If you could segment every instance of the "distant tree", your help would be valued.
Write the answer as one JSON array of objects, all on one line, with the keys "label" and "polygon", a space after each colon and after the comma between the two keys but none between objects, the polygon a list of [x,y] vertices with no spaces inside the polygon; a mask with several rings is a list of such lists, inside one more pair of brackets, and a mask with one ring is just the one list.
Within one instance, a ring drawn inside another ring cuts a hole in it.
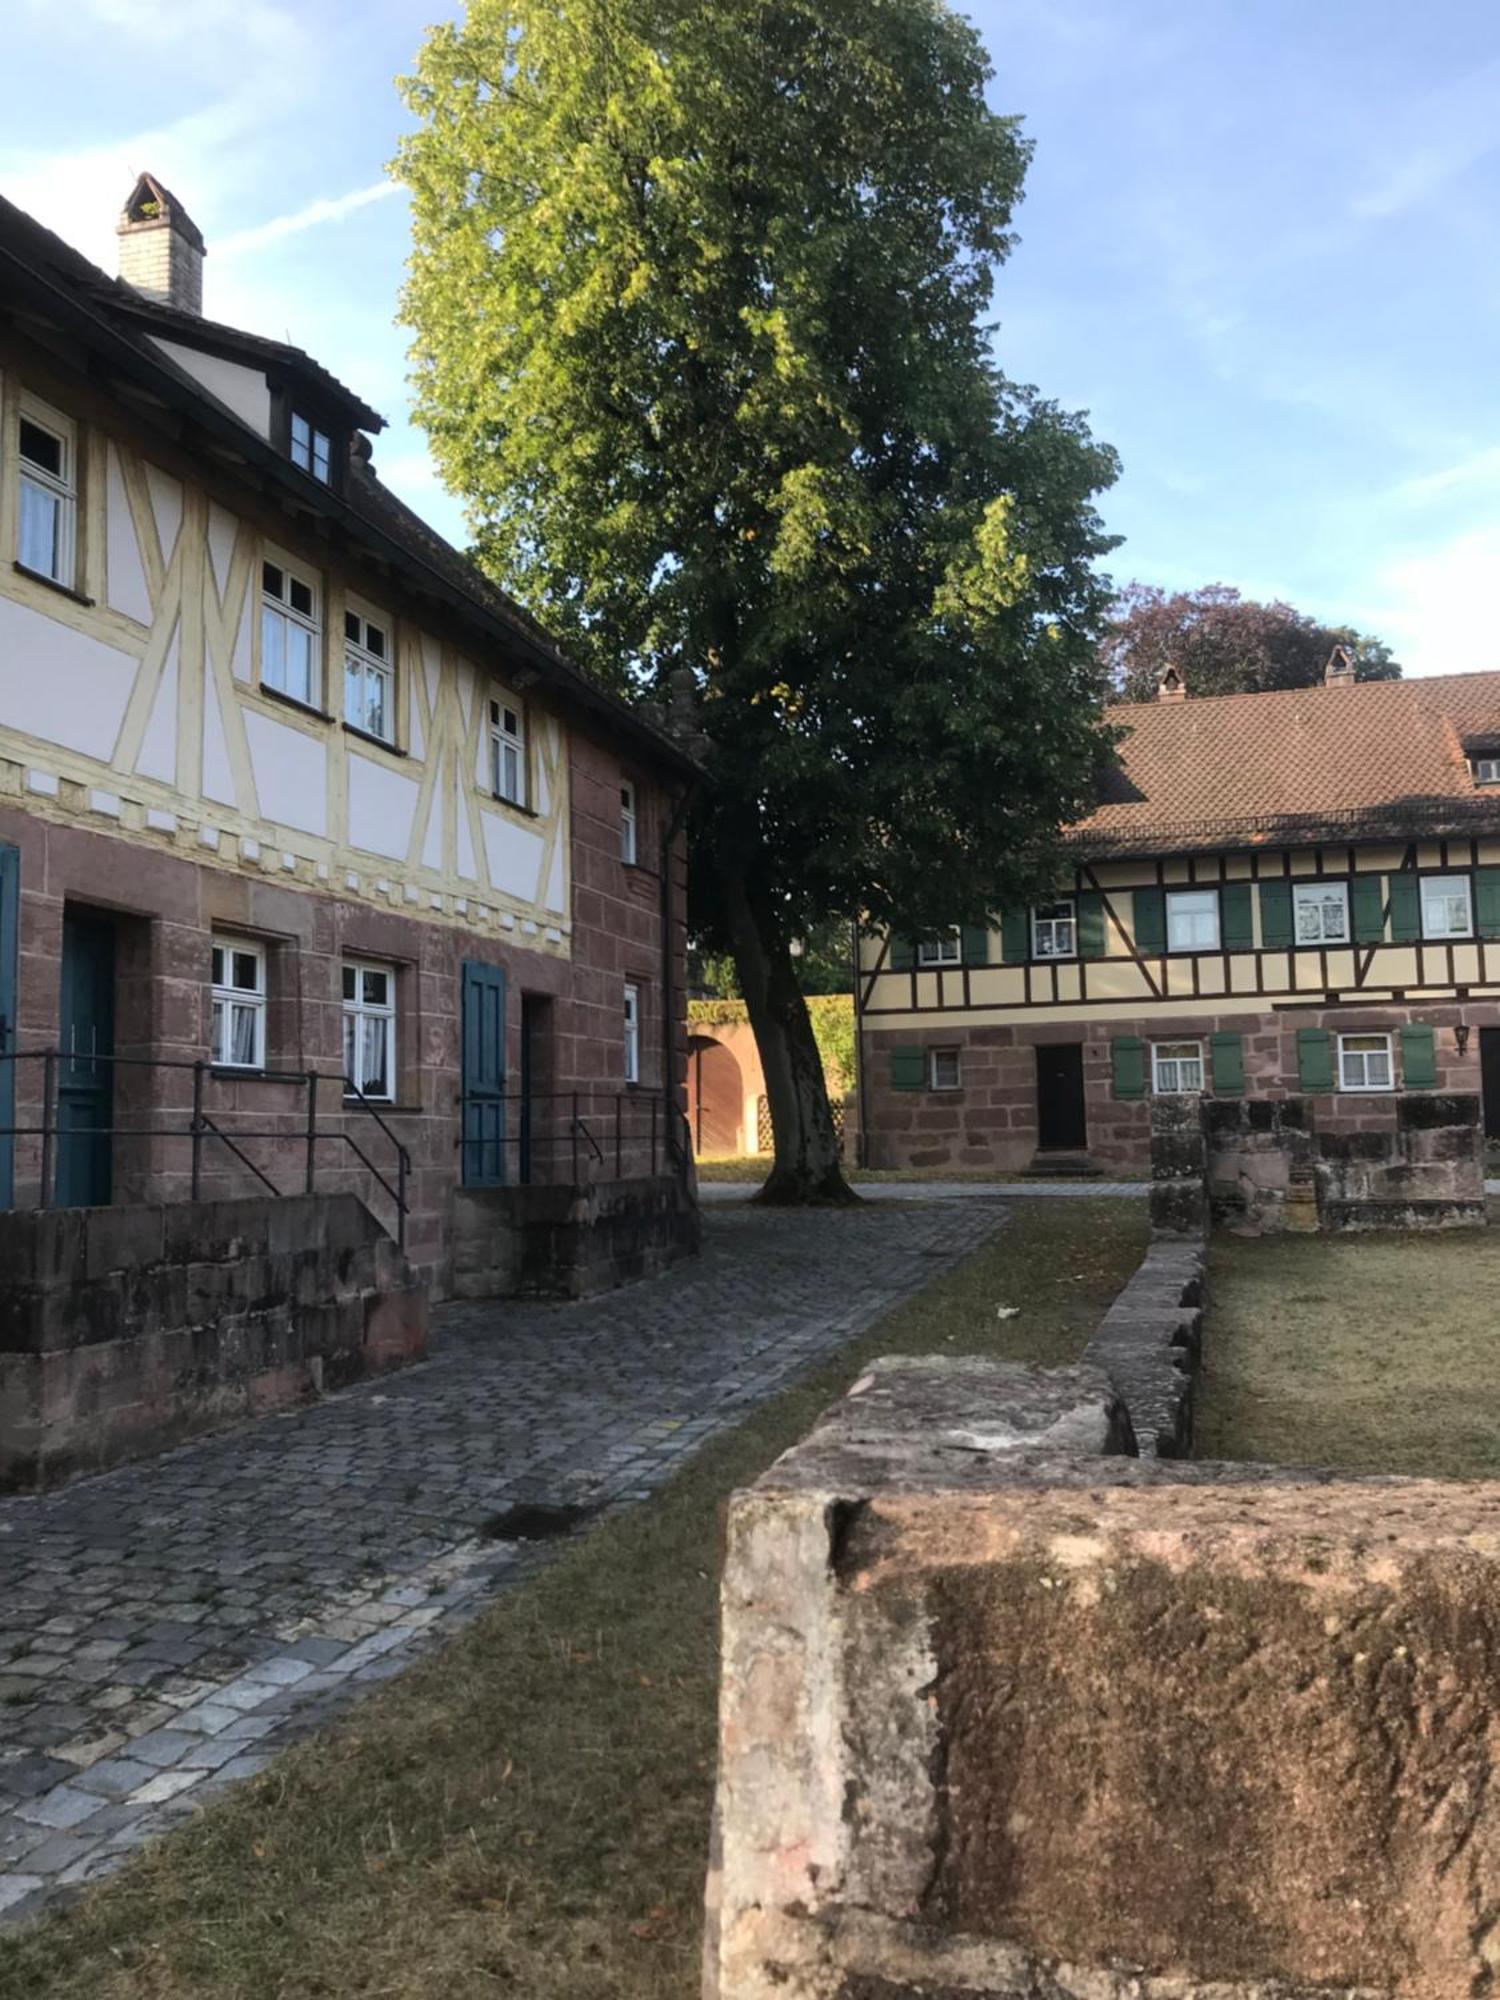
[{"label": "distant tree", "polygon": [[[804,938],[791,943],[801,989],[806,996],[849,994],[853,989],[850,922],[841,918],[813,926]],[[691,987],[700,988],[711,998],[742,998],[733,953],[706,950],[695,940],[689,947],[689,980]]]},{"label": "distant tree", "polygon": [[1319,684],[1334,646],[1346,645],[1354,655],[1357,680],[1399,679],[1402,671],[1387,645],[1348,626],[1327,626],[1283,602],[1259,603],[1220,583],[1171,595],[1157,587],[1132,582],[1119,597],[1101,640],[1101,658],[1122,700],[1152,700],[1160,672],[1170,663],[1184,675],[1188,697],[1294,688]]}]

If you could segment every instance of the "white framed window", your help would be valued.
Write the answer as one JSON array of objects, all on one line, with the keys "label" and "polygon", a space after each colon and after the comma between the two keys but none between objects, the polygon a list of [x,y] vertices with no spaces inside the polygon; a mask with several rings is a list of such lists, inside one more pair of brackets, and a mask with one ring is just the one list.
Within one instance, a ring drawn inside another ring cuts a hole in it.
[{"label": "white framed window", "polygon": [[315,580],[280,560],[267,558],[262,568],[261,684],[315,709],[321,704],[319,593]]},{"label": "white framed window", "polygon": [[1077,946],[1075,905],[1072,899],[1064,899],[1036,907],[1032,911],[1032,955],[1038,959],[1073,958],[1076,954]]},{"label": "white framed window", "polygon": [[491,773],[492,789],[496,797],[519,806],[526,804],[526,765],[524,716],[519,708],[499,700],[490,700]]},{"label": "white framed window", "polygon": [[371,618],[352,608],[345,611],[345,720],[355,728],[388,744],[394,741],[394,680],[389,629],[383,621]]},{"label": "white framed window", "polygon": [[1339,1034],[1339,1086],[1344,1091],[1388,1091],[1395,1086],[1390,1034]]},{"label": "white framed window", "polygon": [[1422,935],[1427,939],[1467,938],[1472,934],[1472,915],[1469,877],[1464,874],[1424,876],[1421,880]]},{"label": "white framed window", "polygon": [[1153,1091],[1157,1094],[1201,1093],[1204,1088],[1204,1069],[1203,1048],[1201,1042],[1173,1042],[1152,1044]]},{"label": "white framed window", "polygon": [[211,1060],[216,1066],[252,1070],[264,1069],[266,1040],[267,958],[265,948],[255,942],[216,935],[211,939]]},{"label": "white framed window", "polygon": [[1471,770],[1473,781],[1476,785],[1500,785],[1500,756],[1477,756],[1471,759]]},{"label": "white framed window", "polygon": [[22,567],[69,588],[74,586],[78,487],[77,470],[77,430],[72,421],[29,397],[22,398],[19,426],[19,496],[16,559]]},{"label": "white framed window", "polygon": [[330,482],[331,466],[331,443],[329,435],[315,426],[310,419],[301,413],[293,411],[290,418],[290,457],[295,464],[325,485]]},{"label": "white framed window", "polygon": [[1312,945],[1347,942],[1349,937],[1348,892],[1344,882],[1297,882],[1293,887],[1295,938],[1298,945]]},{"label": "white framed window", "polygon": [[638,814],[636,786],[632,780],[621,780],[621,811],[620,822],[621,858],[625,864],[635,865],[638,857]]},{"label": "white framed window", "polygon": [[962,964],[962,942],[959,930],[956,928],[918,942],[916,955],[918,966],[931,967]]},{"label": "white framed window", "polygon": [[1219,896],[1217,889],[1195,889],[1168,892],[1166,899],[1168,946],[1170,951],[1193,951],[1216,950],[1220,944]]},{"label": "white framed window", "polygon": [[627,1083],[640,1083],[641,1030],[640,988],[632,983],[626,983],[623,990],[623,1028],[624,1076]]},{"label": "white framed window", "polygon": [[393,1101],[395,1094],[396,1012],[396,971],[391,965],[348,959],[342,965],[343,1057],[346,1089],[370,1099]]},{"label": "white framed window", "polygon": [[953,1091],[961,1088],[960,1052],[958,1048],[934,1048],[929,1051],[929,1087],[935,1091]]}]

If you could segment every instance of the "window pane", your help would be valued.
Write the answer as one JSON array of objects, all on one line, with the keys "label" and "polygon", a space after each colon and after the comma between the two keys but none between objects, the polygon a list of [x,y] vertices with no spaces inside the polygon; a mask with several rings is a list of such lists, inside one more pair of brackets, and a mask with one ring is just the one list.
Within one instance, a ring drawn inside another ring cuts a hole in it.
[{"label": "window pane", "polygon": [[[358,1015],[352,1012],[346,1012],[343,1018],[343,1068],[346,1081],[358,1085],[357,1053]],[[353,976],[346,972],[346,982]]]},{"label": "window pane", "polygon": [[387,1022],[383,1017],[364,1017],[362,1021],[362,1066],[361,1087],[372,1095],[389,1096],[389,1080],[387,1072],[388,1041]]},{"label": "window pane", "polygon": [[388,687],[388,676],[372,669],[365,673],[365,727],[370,733],[383,739],[389,739],[389,725],[387,695]]},{"label": "window pane", "polygon": [[211,979],[214,986],[223,984],[224,954],[222,946],[214,945],[211,951]]},{"label": "window pane", "polygon": [[286,679],[285,645],[286,621],[280,613],[265,606],[262,619],[262,644],[261,677],[263,682],[271,687],[284,690]]},{"label": "window pane", "polygon": [[345,719],[356,727],[366,728],[364,693],[364,670],[358,661],[346,656],[345,669]]},{"label": "window pane", "polygon": [[363,973],[363,997],[367,1005],[384,1008],[388,1003],[388,976],[384,971],[366,968]]},{"label": "window pane", "polygon": [[314,693],[312,676],[313,654],[311,635],[302,626],[287,622],[285,626],[286,666],[285,691],[302,701],[311,702]]},{"label": "window pane", "polygon": [[386,642],[384,630],[373,623],[367,623],[365,630],[365,645],[368,652],[377,659],[384,659],[386,655]]},{"label": "window pane", "polygon": [[342,968],[342,977],[343,997],[347,1000],[355,999],[357,992],[357,969],[349,965]]},{"label": "window pane", "polygon": [[320,432],[315,432],[313,443],[312,470],[315,477],[327,484],[330,468],[330,446],[328,437]]},{"label": "window pane", "polygon": [[266,561],[263,565],[263,591],[279,601],[284,599],[284,574],[279,567]]},{"label": "window pane", "polygon": [[311,617],[313,610],[313,593],[311,587],[293,576],[289,581],[288,600],[293,610],[305,616]]},{"label": "window pane", "polygon": [[59,497],[23,478],[20,482],[20,513],[17,558],[24,566],[55,580],[61,580],[61,532],[63,503]]},{"label": "window pane", "polygon": [[225,1041],[225,1006],[222,1001],[214,1000],[212,1004],[210,1047],[211,1060],[217,1063],[225,1060],[227,1052]]},{"label": "window pane", "polygon": [[346,611],[344,618],[345,635],[347,640],[357,645],[360,640],[361,620],[351,612]]},{"label": "window pane", "polygon": [[252,1066],[256,1063],[256,1035],[258,1012],[257,1008],[239,1003],[230,1003],[231,1032],[231,1060],[235,1065]]},{"label": "window pane", "polygon": [[23,416],[20,421],[19,448],[21,457],[61,481],[65,476],[65,449],[62,440],[39,425]]}]

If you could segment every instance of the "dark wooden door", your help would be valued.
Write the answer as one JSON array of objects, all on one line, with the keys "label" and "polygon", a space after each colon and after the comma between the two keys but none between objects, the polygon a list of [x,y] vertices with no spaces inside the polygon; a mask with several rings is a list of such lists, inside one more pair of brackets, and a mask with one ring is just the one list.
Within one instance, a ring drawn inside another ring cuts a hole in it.
[{"label": "dark wooden door", "polygon": [[1087,1145],[1082,1043],[1040,1044],[1035,1049],[1037,1080],[1038,1148],[1043,1151],[1082,1151]]},{"label": "dark wooden door", "polygon": [[110,1202],[112,1183],[114,1061],[115,931],[110,917],[100,913],[70,910],[64,913],[61,973],[60,1042],[62,1052],[57,1081],[57,1137],[54,1199],[58,1206],[96,1206]]},{"label": "dark wooden door", "polygon": [[462,973],[462,1183],[472,1186],[496,1186],[505,1182],[505,974],[500,968],[479,962],[465,962]]},{"label": "dark wooden door", "polygon": [[1500,1142],[1500,1028],[1481,1028],[1480,1033],[1480,1049],[1484,1130],[1487,1141]]},{"label": "dark wooden door", "polygon": [[0,1210],[10,1206],[13,1200],[14,1158],[15,1080],[16,1017],[17,1013],[19,853],[14,847],[0,844]]},{"label": "dark wooden door", "polygon": [[523,994],[521,999],[520,1094],[518,1142],[518,1177],[523,1184],[530,1184],[535,1177],[534,1149],[537,1131],[536,1105],[537,1093],[547,1073],[545,1033],[550,1003],[545,995]]}]

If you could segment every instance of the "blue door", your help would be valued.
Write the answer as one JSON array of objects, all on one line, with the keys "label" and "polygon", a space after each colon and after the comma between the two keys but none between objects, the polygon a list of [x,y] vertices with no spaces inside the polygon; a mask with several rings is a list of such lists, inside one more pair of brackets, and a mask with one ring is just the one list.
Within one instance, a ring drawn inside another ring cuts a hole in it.
[{"label": "blue door", "polygon": [[19,851],[10,845],[0,845],[0,1208],[8,1208],[13,1202],[14,1158],[15,1088],[15,1062],[11,1059],[17,1047]]},{"label": "blue door", "polygon": [[462,1104],[461,1179],[467,1186],[496,1186],[505,1182],[505,974],[500,968],[479,962],[465,962],[462,971]]},{"label": "blue door", "polygon": [[57,1138],[54,1199],[57,1206],[98,1206],[111,1201],[113,1140],[115,935],[112,920],[100,912],[65,910],[63,926],[60,1024],[62,1054],[57,1073]]}]

